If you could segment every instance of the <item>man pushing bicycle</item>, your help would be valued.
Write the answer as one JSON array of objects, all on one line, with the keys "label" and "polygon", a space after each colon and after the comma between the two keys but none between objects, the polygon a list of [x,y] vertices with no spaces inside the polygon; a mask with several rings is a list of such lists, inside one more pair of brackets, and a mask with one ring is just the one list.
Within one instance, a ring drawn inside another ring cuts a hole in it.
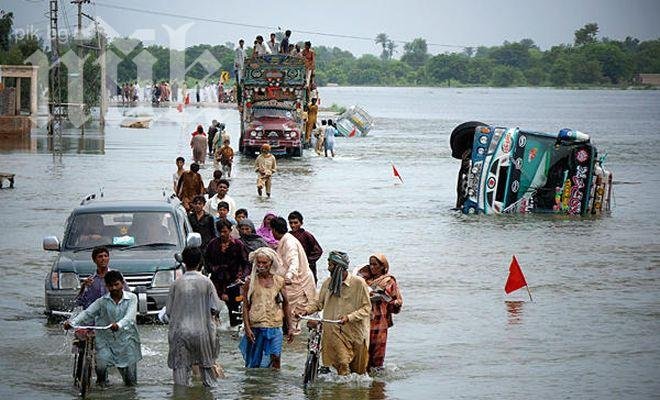
[{"label": "man pushing bicycle", "polygon": [[324,365],[332,365],[339,375],[347,375],[351,373],[365,374],[367,369],[369,341],[371,304],[369,297],[368,287],[363,279],[348,272],[349,258],[347,254],[339,251],[333,251],[329,253],[328,266],[331,276],[323,282],[318,298],[303,310],[299,310],[299,315],[306,315],[323,310],[323,318],[330,320],[339,320],[338,324],[325,324],[322,333],[322,357]]},{"label": "man pushing bicycle", "polygon": [[109,330],[99,330],[96,334],[96,371],[98,379],[97,384],[102,385],[107,384],[107,369],[113,366],[117,367],[123,379],[125,385],[132,386],[137,383],[137,362],[142,359],[140,339],[136,325],[137,303],[137,296],[129,291],[124,290],[124,279],[120,272],[115,270],[110,270],[105,274],[104,279],[108,293],[97,299],[92,304],[73,319],[64,323],[64,328],[68,329],[83,324],[93,323],[97,326],[109,326]]}]

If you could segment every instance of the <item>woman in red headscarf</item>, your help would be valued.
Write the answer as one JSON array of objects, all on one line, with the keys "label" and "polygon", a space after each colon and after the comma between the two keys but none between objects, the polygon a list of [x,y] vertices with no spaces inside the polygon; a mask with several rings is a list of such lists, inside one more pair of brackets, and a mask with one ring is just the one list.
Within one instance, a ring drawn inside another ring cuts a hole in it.
[{"label": "woman in red headscarf", "polygon": [[387,258],[382,254],[377,253],[369,256],[369,265],[363,267],[358,271],[358,275],[364,278],[370,289],[370,296],[372,305],[369,350],[369,361],[368,365],[369,369],[380,369],[383,367],[386,347],[388,328],[393,326],[392,314],[399,313],[403,303],[403,299],[396,281],[394,277],[389,274],[389,264]]}]

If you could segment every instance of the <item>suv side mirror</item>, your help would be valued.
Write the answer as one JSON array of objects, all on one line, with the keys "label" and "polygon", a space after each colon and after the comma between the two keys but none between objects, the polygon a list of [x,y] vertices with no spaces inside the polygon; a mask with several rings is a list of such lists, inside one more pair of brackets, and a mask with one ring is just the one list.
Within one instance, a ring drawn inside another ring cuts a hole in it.
[{"label": "suv side mirror", "polygon": [[202,242],[201,235],[198,233],[193,232],[188,234],[186,240],[186,248],[196,248],[201,247]]},{"label": "suv side mirror", "polygon": [[60,244],[58,238],[55,236],[47,236],[43,238],[43,249],[49,251],[60,251]]},{"label": "suv side mirror", "polygon": [[174,254],[174,259],[180,264],[184,263],[183,262],[183,259],[181,253],[178,253],[178,252]]}]

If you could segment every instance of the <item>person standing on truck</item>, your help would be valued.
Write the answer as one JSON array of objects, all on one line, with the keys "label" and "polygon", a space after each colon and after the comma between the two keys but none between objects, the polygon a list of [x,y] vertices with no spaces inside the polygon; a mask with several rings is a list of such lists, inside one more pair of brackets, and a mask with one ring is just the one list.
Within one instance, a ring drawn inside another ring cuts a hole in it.
[{"label": "person standing on truck", "polygon": [[243,71],[246,55],[244,47],[244,40],[240,38],[239,42],[239,46],[235,49],[234,66],[234,70],[237,82],[238,83],[242,82],[243,78]]},{"label": "person standing on truck", "polygon": [[304,48],[301,53],[305,60],[306,74],[306,88],[311,90],[314,75],[315,67],[315,52],[311,48],[311,42],[307,40],[304,44]]},{"label": "person standing on truck", "polygon": [[280,50],[278,51],[282,54],[289,54],[290,50],[289,40],[291,35],[291,31],[286,29],[285,34],[285,35],[280,45]]},{"label": "person standing on truck", "polygon": [[255,44],[253,50],[252,56],[260,56],[268,54],[270,54],[269,49],[264,42],[263,38],[260,34],[256,37]]},{"label": "person standing on truck", "polygon": [[257,174],[257,191],[259,196],[262,196],[262,190],[265,186],[267,198],[271,196],[271,176],[276,172],[277,166],[275,157],[270,153],[271,147],[269,144],[263,144],[261,148],[261,153],[255,161],[255,170]]},{"label": "person standing on truck", "polygon": [[269,48],[271,54],[277,54],[279,50],[279,44],[276,40],[276,34],[274,33],[270,33],[270,39],[267,43],[268,48]]},{"label": "person standing on truck", "polygon": [[307,115],[307,119],[305,127],[305,144],[310,143],[312,130],[316,128],[317,119],[318,111],[318,106],[316,103],[316,98],[311,98],[311,102],[308,106]]}]

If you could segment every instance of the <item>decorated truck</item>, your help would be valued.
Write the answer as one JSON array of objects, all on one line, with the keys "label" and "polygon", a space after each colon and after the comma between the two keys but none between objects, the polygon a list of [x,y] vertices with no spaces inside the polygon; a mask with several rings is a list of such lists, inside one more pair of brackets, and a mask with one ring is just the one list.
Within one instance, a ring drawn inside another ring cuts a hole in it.
[{"label": "decorated truck", "polygon": [[461,160],[457,186],[456,208],[467,214],[526,213],[530,212],[581,215],[603,214],[610,211],[612,194],[612,173],[604,167],[604,157],[600,157],[596,148],[587,134],[571,129],[563,129],[556,133],[547,133],[511,128],[491,126],[477,121],[470,121],[456,127],[449,138],[453,157]]},{"label": "decorated truck", "polygon": [[246,60],[243,80],[239,86],[240,96],[238,106],[241,117],[241,131],[239,145],[239,150],[243,155],[253,156],[260,152],[262,144],[270,144],[273,155],[301,156],[303,149],[304,124],[301,118],[303,106],[307,103],[308,94],[305,85],[305,66],[303,57],[275,54],[252,57]]}]

